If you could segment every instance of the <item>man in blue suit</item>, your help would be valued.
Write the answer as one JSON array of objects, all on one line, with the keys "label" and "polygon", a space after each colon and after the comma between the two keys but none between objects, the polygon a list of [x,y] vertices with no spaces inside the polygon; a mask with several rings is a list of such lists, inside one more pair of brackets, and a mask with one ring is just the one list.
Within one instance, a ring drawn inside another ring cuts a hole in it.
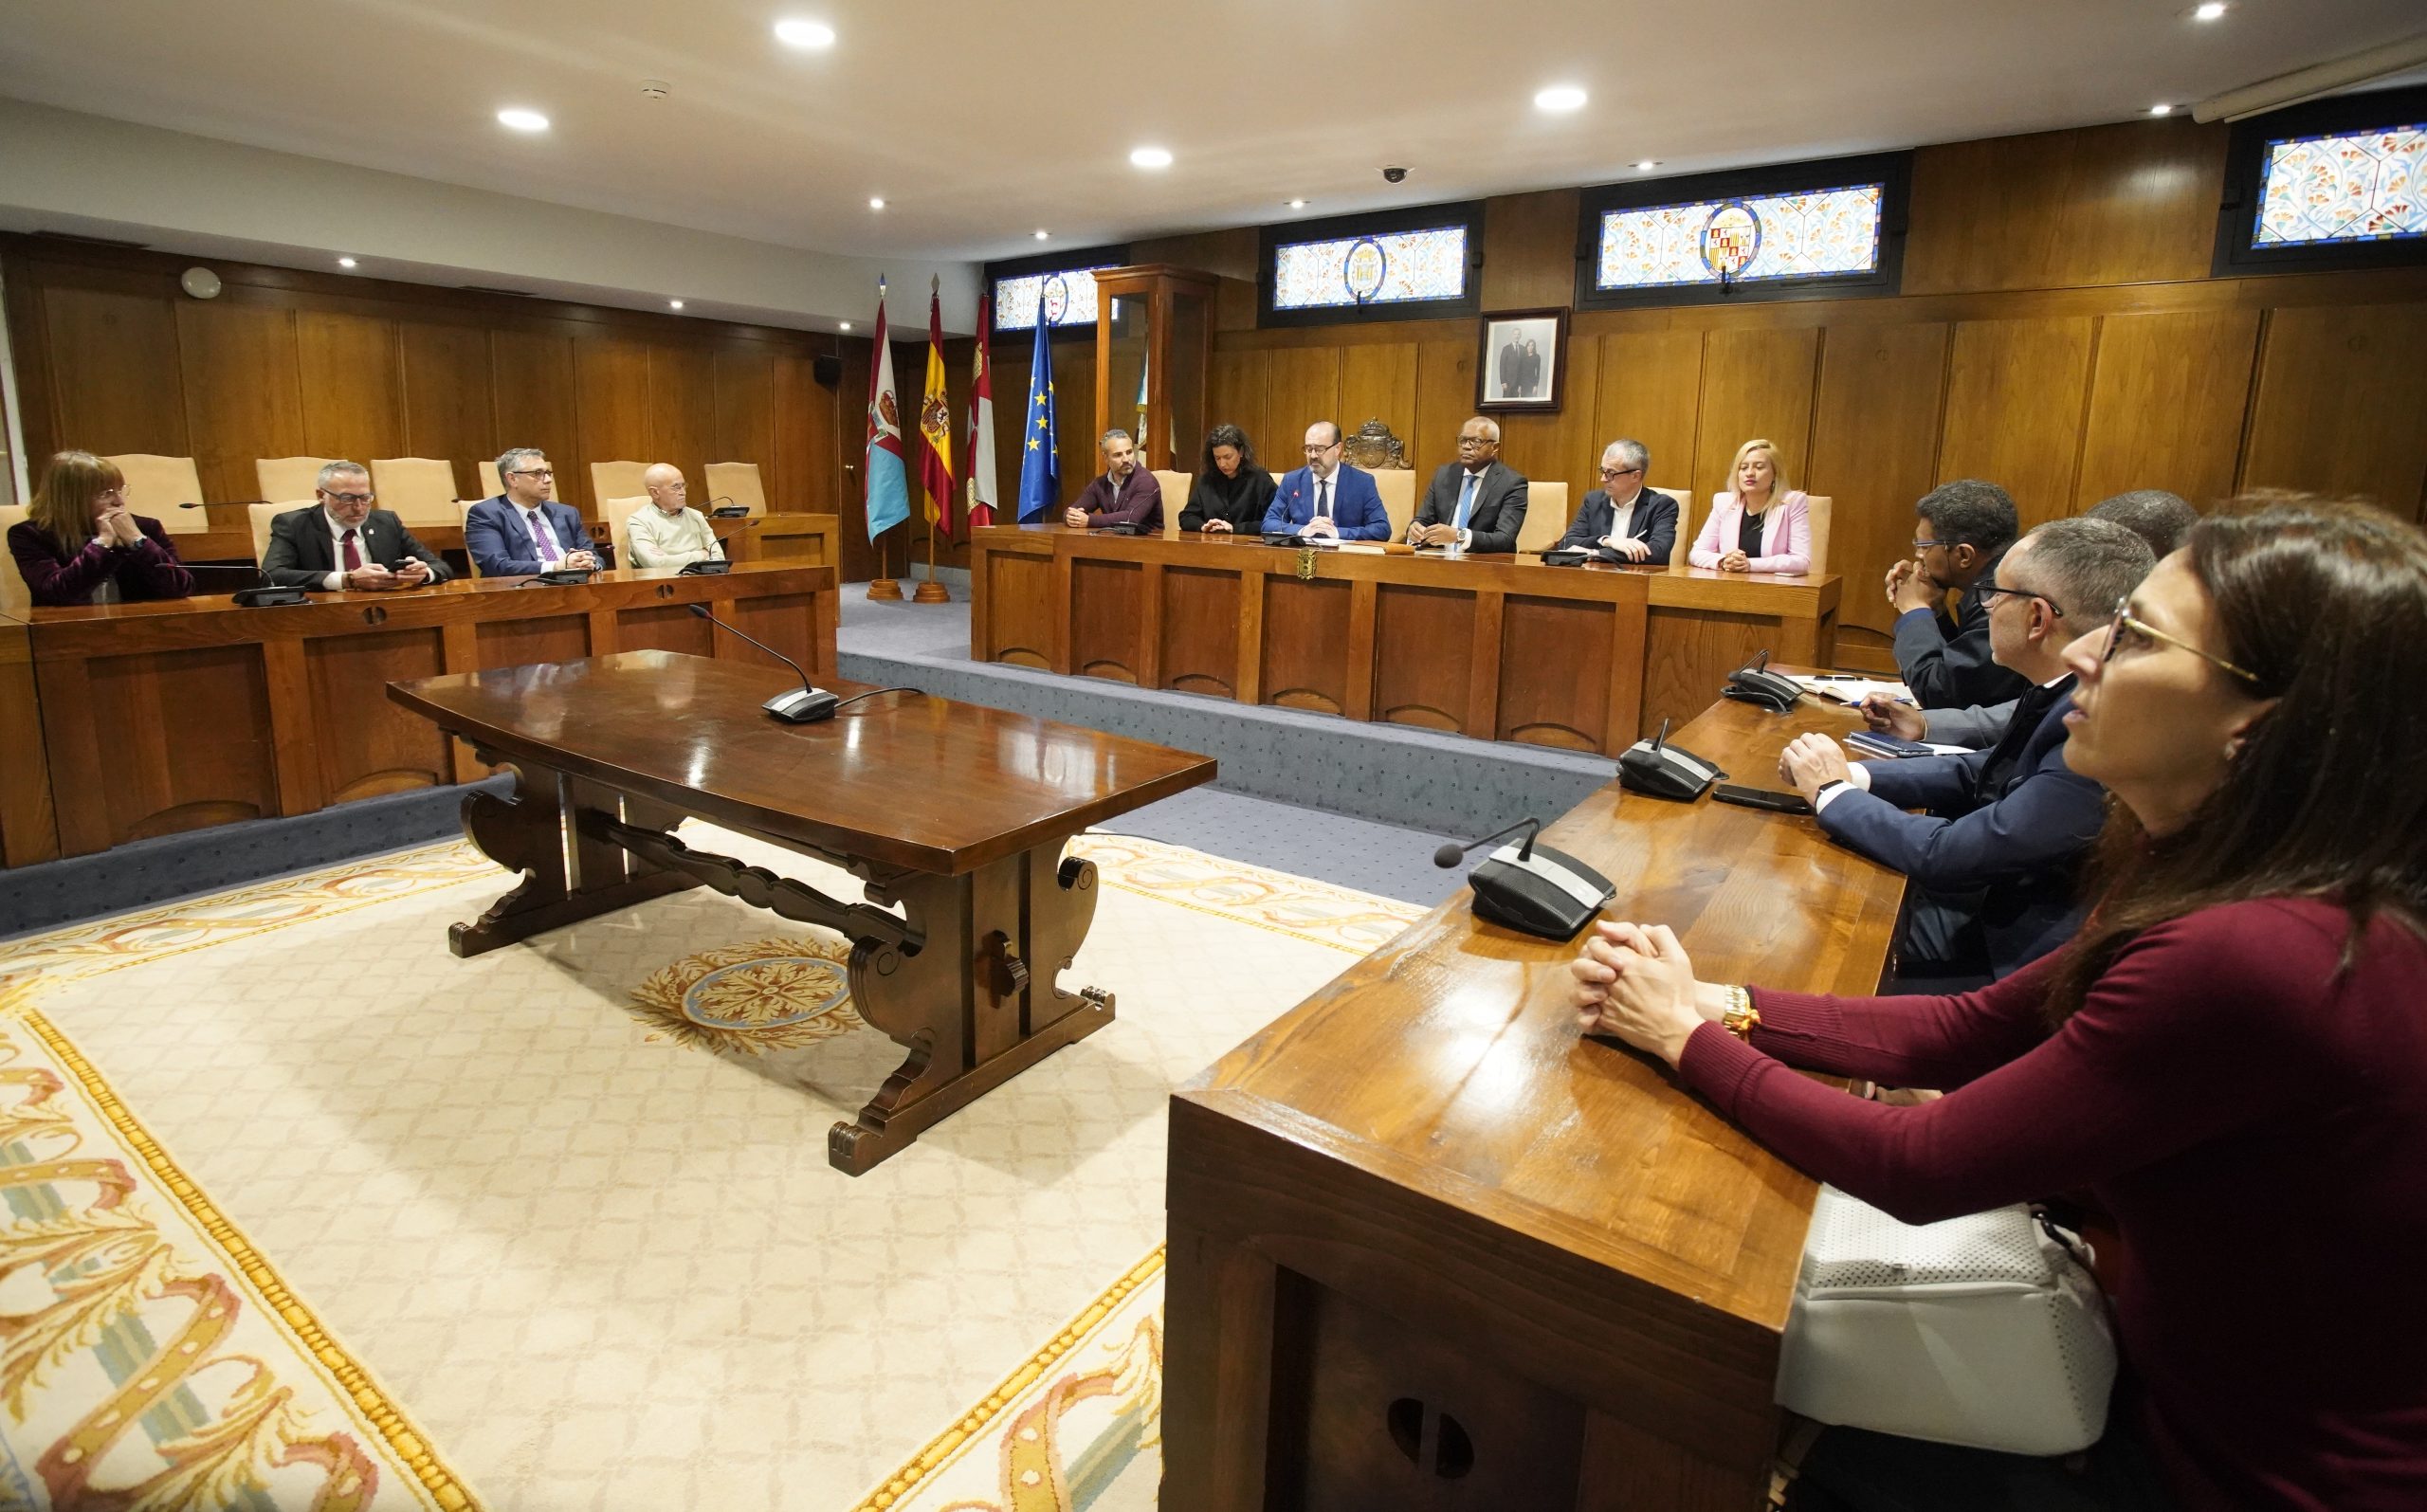
[{"label": "man in blue suit", "polygon": [[1307,428],[1304,449],[1307,465],[1283,477],[1262,524],[1265,535],[1295,534],[1313,539],[1329,537],[1341,540],[1383,541],[1392,535],[1389,520],[1372,475],[1341,462],[1343,435],[1335,422],[1320,420]]},{"label": "man in blue suit", "polygon": [[2061,660],[2066,646],[2097,627],[2154,566],[2155,556],[2141,537],[2108,520],[2073,517],[2042,525],[2003,553],[1985,590],[1993,659],[2032,684],[1995,745],[1957,756],[1849,764],[1836,742],[1819,735],[1798,736],[1780,757],[1780,774],[1814,804],[1821,829],[1840,843],[1906,874],[1916,884],[1898,940],[1896,991],[1954,991],[2000,977],[2059,946],[2075,932],[2087,902],[2079,886],[2079,868],[2104,823],[2104,790],[2066,767],[2064,754],[2073,678]]},{"label": "man in blue suit", "polygon": [[593,542],[577,510],[546,497],[555,473],[539,449],[517,447],[502,453],[497,464],[503,493],[475,504],[467,513],[465,528],[465,552],[483,576],[526,575],[556,569],[594,570],[598,565]]}]

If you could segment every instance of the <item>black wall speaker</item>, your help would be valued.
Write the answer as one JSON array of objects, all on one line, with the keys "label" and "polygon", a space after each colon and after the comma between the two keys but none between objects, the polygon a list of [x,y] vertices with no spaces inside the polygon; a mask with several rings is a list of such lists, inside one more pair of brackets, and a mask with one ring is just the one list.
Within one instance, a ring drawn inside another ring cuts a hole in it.
[{"label": "black wall speaker", "polygon": [[830,388],[839,384],[843,373],[841,357],[833,355],[814,355],[812,361],[812,372],[815,381],[820,385]]}]

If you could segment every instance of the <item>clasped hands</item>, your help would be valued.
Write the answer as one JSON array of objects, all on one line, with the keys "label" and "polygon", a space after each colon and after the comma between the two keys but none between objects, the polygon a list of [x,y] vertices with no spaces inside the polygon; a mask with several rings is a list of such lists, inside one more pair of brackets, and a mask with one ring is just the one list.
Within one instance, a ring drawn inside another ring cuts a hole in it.
[{"label": "clasped hands", "polygon": [[1937,609],[1943,601],[1945,589],[1935,580],[1924,574],[1916,560],[1905,559],[1897,562],[1888,572],[1885,581],[1886,592],[1892,608],[1900,614],[1918,609]]},{"label": "clasped hands", "polygon": [[145,539],[129,509],[121,504],[101,511],[95,519],[96,537],[111,546],[136,546]]},{"label": "clasped hands", "polygon": [[1729,1000],[1724,987],[1697,981],[1688,955],[1668,926],[1601,920],[1588,936],[1583,950],[1569,967],[1574,983],[1570,998],[1583,1033],[1612,1035],[1673,1066],[1681,1059],[1687,1041],[1702,1023],[1721,1020]]}]

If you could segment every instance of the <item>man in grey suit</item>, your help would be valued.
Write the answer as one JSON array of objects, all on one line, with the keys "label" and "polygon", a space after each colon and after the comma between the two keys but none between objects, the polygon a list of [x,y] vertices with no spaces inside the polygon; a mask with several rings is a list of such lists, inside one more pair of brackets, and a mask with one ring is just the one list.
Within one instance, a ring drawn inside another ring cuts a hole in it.
[{"label": "man in grey suit", "polygon": [[375,509],[367,469],[348,460],[325,464],[317,477],[317,504],[275,517],[260,566],[265,585],[319,591],[379,591],[416,588],[448,579],[448,569],[437,555],[419,543],[393,512]]},{"label": "man in grey suit", "polygon": [[1606,446],[1599,465],[1600,487],[1587,493],[1569,529],[1554,549],[1578,549],[1598,553],[1604,560],[1668,564],[1674,547],[1680,512],[1677,501],[1644,486],[1649,465],[1648,448],[1639,441],[1622,437]]},{"label": "man in grey suit", "polygon": [[1479,553],[1513,554],[1528,505],[1528,480],[1497,460],[1502,430],[1495,421],[1475,415],[1462,425],[1458,442],[1459,461],[1443,465],[1432,478],[1407,537],[1413,545],[1449,547]]}]

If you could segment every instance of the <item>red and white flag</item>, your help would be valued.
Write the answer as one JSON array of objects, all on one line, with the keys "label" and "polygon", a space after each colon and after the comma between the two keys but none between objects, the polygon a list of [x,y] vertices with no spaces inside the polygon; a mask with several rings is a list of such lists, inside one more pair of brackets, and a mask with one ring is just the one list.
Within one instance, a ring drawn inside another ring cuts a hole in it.
[{"label": "red and white flag", "polygon": [[967,467],[970,486],[968,517],[971,529],[993,524],[997,493],[992,397],[990,336],[992,297],[981,288],[974,363]]}]

